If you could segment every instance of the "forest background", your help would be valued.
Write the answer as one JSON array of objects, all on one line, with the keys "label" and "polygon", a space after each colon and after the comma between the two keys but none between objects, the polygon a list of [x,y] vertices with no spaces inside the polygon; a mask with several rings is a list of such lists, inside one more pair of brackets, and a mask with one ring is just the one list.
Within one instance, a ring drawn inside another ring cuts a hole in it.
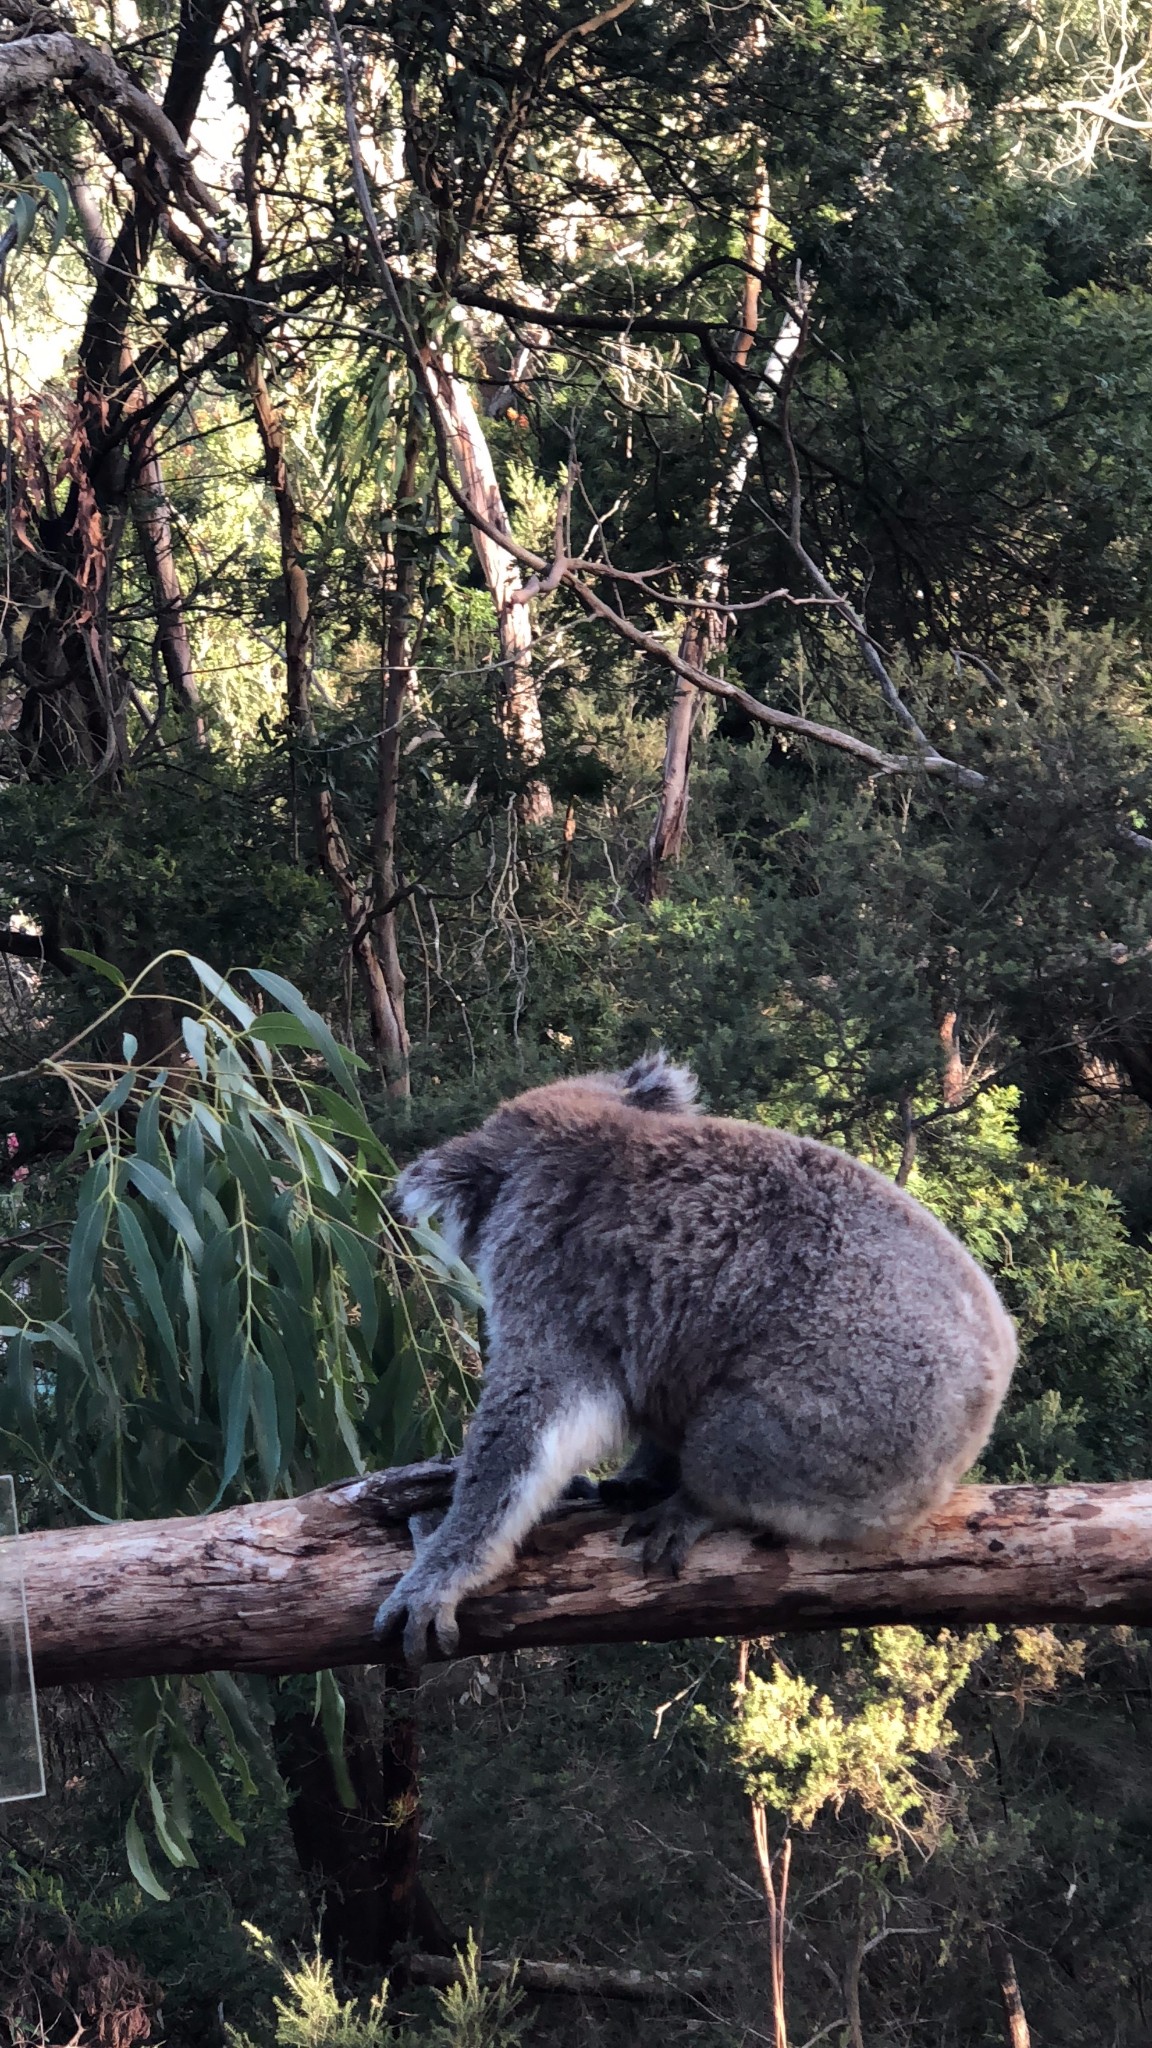
[{"label": "forest background", "polygon": [[[665,1046],[697,1068],[708,1105],[848,1145],[929,1202],[988,1264],[1021,1326],[1024,1363],[983,1472],[1006,1481],[1146,1477],[1152,1404],[1152,657],[1152,9],[1120,0],[568,5],[171,0],[0,0],[5,544],[0,691],[0,1205],[6,1269],[0,1424],[27,1518],[159,1513],[296,1488],[456,1440],[475,1384],[478,1333],[466,1276],[389,1239],[382,1204],[391,1160],[474,1120],[508,1090]],[[1152,2039],[1152,1665],[1143,1631],[1021,1630],[950,1637],[914,1631],[486,1659],[433,1675],[414,1697],[357,1672],[311,1684],[83,1688],[44,1703],[51,1792],[0,1831],[0,2009],[11,2041],[333,2041],[780,2042],[784,2004],[793,2042],[1140,2044]],[[443,1954],[474,1930],[485,1951],[647,1971],[649,2001],[467,1990],[436,2006],[404,1976],[405,1943]],[[755,1827],[790,1878],[781,1989]],[[393,2006],[368,2004],[395,1957]]]}]

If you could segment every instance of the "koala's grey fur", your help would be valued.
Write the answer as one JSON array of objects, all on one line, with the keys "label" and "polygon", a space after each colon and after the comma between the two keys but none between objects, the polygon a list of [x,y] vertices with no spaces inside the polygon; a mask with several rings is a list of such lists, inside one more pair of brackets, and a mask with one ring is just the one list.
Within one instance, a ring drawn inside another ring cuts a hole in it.
[{"label": "koala's grey fur", "polygon": [[825,1145],[747,1123],[696,1114],[694,1077],[654,1056],[617,1075],[597,1075],[534,1089],[503,1105],[476,1131],[428,1151],[399,1177],[397,1204],[410,1219],[436,1212],[447,1238],[479,1275],[488,1303],[489,1354],[483,1391],[468,1432],[452,1505],[376,1618],[381,1634],[406,1617],[405,1651],[414,1663],[424,1658],[430,1626],[447,1654],[457,1646],[456,1604],[506,1569],[519,1542],[579,1472],[637,1435],[680,1457],[681,1489],[654,1514],[648,1554],[679,1562],[691,1542],[712,1527],[737,1523],[803,1542],[860,1542],[900,1530],[943,1502],[985,1445],[1016,1360],[1016,1333],[990,1282],[944,1227],[902,1190],[850,1156]]}]

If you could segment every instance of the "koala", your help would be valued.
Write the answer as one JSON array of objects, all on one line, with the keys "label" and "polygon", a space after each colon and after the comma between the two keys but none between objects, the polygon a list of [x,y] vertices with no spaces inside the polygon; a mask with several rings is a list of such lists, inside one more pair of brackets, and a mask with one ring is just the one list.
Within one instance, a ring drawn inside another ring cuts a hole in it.
[{"label": "koala", "polygon": [[617,1074],[596,1074],[536,1088],[505,1103],[478,1129],[424,1153],[398,1177],[395,1204],[410,1221],[435,1214],[449,1243],[476,1271],[487,1301],[489,1348],[483,1391],[470,1424],[449,1511],[436,1528],[419,1532],[416,1558],[375,1617],[380,1636],[404,1622],[404,1653],[416,1665],[425,1659],[430,1629],[445,1655],[457,1648],[457,1603],[507,1569],[520,1542],[578,1475],[638,1438],[642,1446],[630,1473],[664,1496],[643,1519],[645,1567],[679,1569],[692,1544],[714,1528],[735,1525],[806,1544],[866,1544],[907,1528],[945,1500],[985,1446],[1016,1361],[1016,1332],[989,1279],[945,1228],[904,1191],[858,1160],[820,1142],[697,1111],[695,1077],[656,1054]]}]

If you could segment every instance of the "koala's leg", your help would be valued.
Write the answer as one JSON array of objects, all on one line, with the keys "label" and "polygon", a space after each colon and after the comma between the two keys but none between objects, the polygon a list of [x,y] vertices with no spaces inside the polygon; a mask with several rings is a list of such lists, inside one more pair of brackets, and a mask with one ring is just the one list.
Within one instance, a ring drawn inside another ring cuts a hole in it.
[{"label": "koala's leg", "polygon": [[404,1652],[411,1665],[425,1661],[429,1629],[434,1629],[440,1650],[451,1656],[459,1643],[455,1609],[466,1595],[486,1585],[509,1565],[520,1541],[558,1499],[574,1471],[607,1455],[619,1441],[624,1420],[619,1396],[602,1383],[556,1371],[554,1360],[543,1370],[502,1367],[487,1383],[467,1434],[450,1509],[431,1532],[422,1527],[415,1562],[379,1608],[374,1632],[381,1637],[404,1621]]}]

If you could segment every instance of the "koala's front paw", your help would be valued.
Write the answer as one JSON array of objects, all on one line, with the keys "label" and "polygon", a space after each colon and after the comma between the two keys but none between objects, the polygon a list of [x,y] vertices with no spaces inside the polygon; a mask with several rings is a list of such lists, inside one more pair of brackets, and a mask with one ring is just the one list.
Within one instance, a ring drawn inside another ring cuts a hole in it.
[{"label": "koala's front paw", "polygon": [[403,1646],[406,1663],[416,1670],[427,1661],[429,1630],[434,1631],[437,1645],[446,1657],[452,1658],[458,1650],[459,1631],[456,1619],[457,1599],[443,1584],[421,1573],[418,1563],[405,1574],[379,1608],[373,1624],[373,1634],[381,1640],[404,1623]]}]

